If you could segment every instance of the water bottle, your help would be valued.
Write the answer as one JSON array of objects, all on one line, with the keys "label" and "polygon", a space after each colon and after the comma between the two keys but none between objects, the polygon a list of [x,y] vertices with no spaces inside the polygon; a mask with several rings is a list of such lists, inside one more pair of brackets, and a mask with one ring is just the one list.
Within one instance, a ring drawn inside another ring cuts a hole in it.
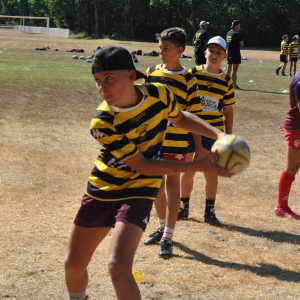
[{"label": "water bottle", "polygon": [[259,66],[262,66],[262,61],[260,59]]}]

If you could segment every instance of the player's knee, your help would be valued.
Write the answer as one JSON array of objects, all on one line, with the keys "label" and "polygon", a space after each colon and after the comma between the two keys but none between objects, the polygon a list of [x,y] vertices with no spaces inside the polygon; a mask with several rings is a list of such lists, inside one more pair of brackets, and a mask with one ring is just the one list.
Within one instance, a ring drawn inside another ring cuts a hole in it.
[{"label": "player's knee", "polygon": [[115,259],[110,258],[108,261],[107,265],[110,276],[112,280],[117,280],[123,276],[126,275],[126,269],[124,264],[123,264],[119,261]]},{"label": "player's knee", "polygon": [[172,181],[173,182],[167,182],[166,187],[168,196],[172,197],[172,196],[180,193],[180,189],[179,184]]},{"label": "player's knee", "polygon": [[69,274],[73,273],[80,274],[84,273],[86,269],[87,266],[79,259],[74,257],[71,255],[67,255],[65,259],[64,265],[65,267],[65,272]]}]

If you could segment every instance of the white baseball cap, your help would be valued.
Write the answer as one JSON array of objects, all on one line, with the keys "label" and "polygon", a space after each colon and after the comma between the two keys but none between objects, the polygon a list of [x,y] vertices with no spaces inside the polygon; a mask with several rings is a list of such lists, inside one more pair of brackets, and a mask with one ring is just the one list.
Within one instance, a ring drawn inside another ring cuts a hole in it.
[{"label": "white baseball cap", "polygon": [[206,49],[210,44],[215,44],[220,45],[226,52],[226,45],[227,45],[225,40],[220,36],[216,36],[216,37],[211,38],[206,45]]},{"label": "white baseball cap", "polygon": [[201,27],[205,25],[208,25],[209,23],[210,22],[202,21],[201,21],[199,25]]}]

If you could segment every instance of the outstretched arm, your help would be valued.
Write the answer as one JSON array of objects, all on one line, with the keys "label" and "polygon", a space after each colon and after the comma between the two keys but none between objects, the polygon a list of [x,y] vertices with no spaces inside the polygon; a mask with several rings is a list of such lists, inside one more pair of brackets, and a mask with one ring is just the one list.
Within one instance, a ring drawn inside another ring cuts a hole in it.
[{"label": "outstretched arm", "polygon": [[139,152],[135,155],[125,160],[126,164],[138,172],[144,175],[149,176],[162,175],[177,174],[183,172],[193,172],[197,171],[214,174],[218,176],[230,177],[234,174],[230,171],[222,168],[211,162],[211,158],[218,152],[215,151],[192,162],[178,162],[155,160],[148,160]]},{"label": "outstretched arm", "polygon": [[207,123],[199,117],[191,113],[185,111],[181,111],[181,112],[177,118],[169,118],[169,121],[174,125],[181,128],[196,134],[205,136],[213,139],[216,140],[221,137],[225,135],[225,133]]}]

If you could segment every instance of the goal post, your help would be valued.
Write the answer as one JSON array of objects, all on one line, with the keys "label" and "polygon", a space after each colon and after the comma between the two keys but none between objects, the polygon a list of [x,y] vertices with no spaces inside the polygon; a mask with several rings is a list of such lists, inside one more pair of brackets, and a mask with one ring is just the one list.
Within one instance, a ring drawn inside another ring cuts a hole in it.
[{"label": "goal post", "polygon": [[46,43],[46,47],[49,48],[49,17],[40,17],[22,16],[16,16],[0,15],[0,18],[5,18],[20,19],[20,25],[21,31],[25,32],[25,19],[43,19],[47,20],[46,31],[46,38],[47,42]]}]

